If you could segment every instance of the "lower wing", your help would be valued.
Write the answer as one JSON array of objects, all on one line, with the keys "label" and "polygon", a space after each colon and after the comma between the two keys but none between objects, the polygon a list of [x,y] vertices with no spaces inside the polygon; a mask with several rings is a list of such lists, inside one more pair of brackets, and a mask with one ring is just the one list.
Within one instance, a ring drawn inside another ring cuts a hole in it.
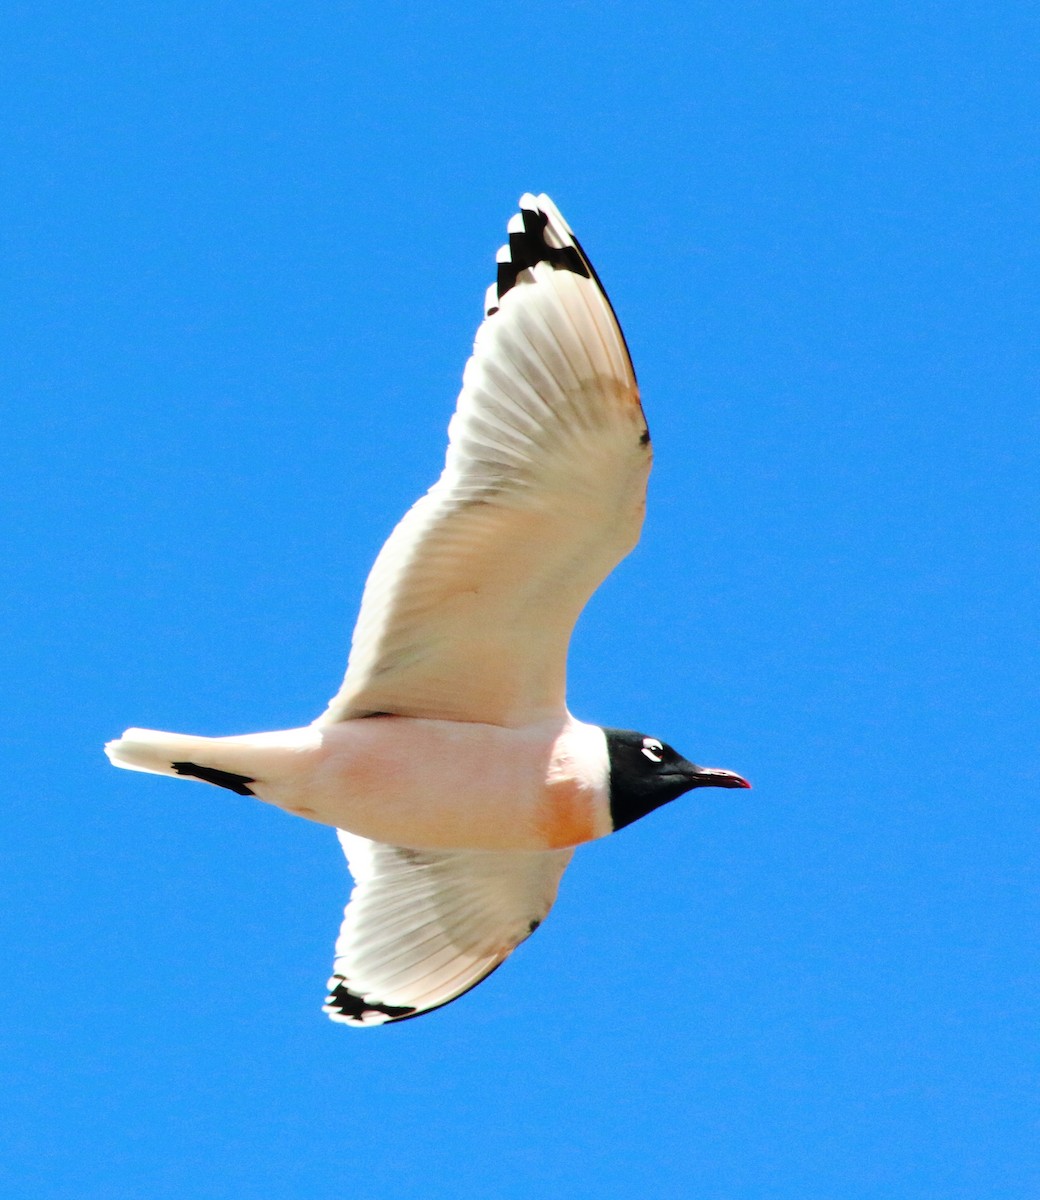
[{"label": "lower wing", "polygon": [[355,884],[336,945],[334,966],[324,1010],[335,1021],[361,1027],[406,1020],[451,1002],[488,976],[542,922],[555,900],[560,879],[573,853],[571,849],[543,852],[424,851],[386,845],[341,830],[339,835]]}]

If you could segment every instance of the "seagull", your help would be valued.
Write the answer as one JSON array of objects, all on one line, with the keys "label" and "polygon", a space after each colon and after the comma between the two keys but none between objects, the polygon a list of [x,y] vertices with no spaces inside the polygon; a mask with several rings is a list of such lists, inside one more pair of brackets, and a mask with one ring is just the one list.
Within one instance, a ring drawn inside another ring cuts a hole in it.
[{"label": "seagull", "polygon": [[748,788],[736,772],[695,765],[657,737],[582,722],[569,713],[565,696],[566,653],[575,621],[595,589],[639,540],[652,451],[628,348],[608,296],[578,240],[548,196],[524,193],[507,229],[452,419],[444,472],[394,529],[368,574],[342,686],[316,721],[298,729],[214,738],[132,728],[104,748],[113,764],[124,768],[203,781],[336,829],[355,884],[341,925],[324,1011],[335,1021],[360,1028],[404,1021],[448,1004],[487,978],[546,918],[576,845],[611,834],[696,787]]}]

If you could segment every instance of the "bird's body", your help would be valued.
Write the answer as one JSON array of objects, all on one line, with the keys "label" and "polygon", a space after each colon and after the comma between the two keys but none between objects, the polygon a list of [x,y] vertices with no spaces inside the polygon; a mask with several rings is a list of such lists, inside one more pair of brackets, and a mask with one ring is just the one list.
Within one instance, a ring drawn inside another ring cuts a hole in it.
[{"label": "bird's body", "polygon": [[210,739],[134,728],[105,748],[114,764],[131,769],[193,778],[277,805],[290,813],[336,827],[356,883],[341,929],[326,1010],[334,1020],[361,1026],[403,1020],[447,1003],[487,976],[547,915],[574,846],[616,831],[695,786],[748,787],[734,772],[695,766],[656,738],[579,722],[566,709],[566,656],[575,621],[594,590],[639,539],[651,460],[650,440],[627,347],[606,293],[573,233],[548,197],[525,194],[509,226],[450,428],[443,475],[404,517],[379,553],[366,584],[343,685],[322,715],[304,729]]},{"label": "bird's body", "polygon": [[226,776],[222,783],[297,815],[381,842],[421,849],[517,850],[540,851],[573,846],[611,833],[608,751],[603,730],[568,716],[513,728],[477,723],[375,715],[340,723],[226,738],[207,739],[129,729],[119,743],[120,765],[151,772],[202,778],[197,769]]}]

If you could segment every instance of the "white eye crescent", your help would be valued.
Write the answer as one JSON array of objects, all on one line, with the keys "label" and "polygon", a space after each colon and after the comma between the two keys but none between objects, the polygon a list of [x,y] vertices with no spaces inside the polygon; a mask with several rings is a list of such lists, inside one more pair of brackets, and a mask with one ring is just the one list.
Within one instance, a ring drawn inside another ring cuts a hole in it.
[{"label": "white eye crescent", "polygon": [[661,742],[653,738],[644,738],[641,753],[651,761],[655,763],[659,763],[663,761],[663,746]]}]

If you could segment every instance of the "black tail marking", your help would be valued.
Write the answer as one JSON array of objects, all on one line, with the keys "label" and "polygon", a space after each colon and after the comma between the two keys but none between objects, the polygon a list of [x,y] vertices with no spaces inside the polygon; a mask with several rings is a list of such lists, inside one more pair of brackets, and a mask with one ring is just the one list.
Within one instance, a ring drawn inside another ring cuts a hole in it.
[{"label": "black tail marking", "polygon": [[171,767],[178,775],[192,777],[227,789],[237,794],[245,796],[256,796],[248,785],[255,782],[255,779],[217,769],[202,766],[189,762],[172,762]]}]

